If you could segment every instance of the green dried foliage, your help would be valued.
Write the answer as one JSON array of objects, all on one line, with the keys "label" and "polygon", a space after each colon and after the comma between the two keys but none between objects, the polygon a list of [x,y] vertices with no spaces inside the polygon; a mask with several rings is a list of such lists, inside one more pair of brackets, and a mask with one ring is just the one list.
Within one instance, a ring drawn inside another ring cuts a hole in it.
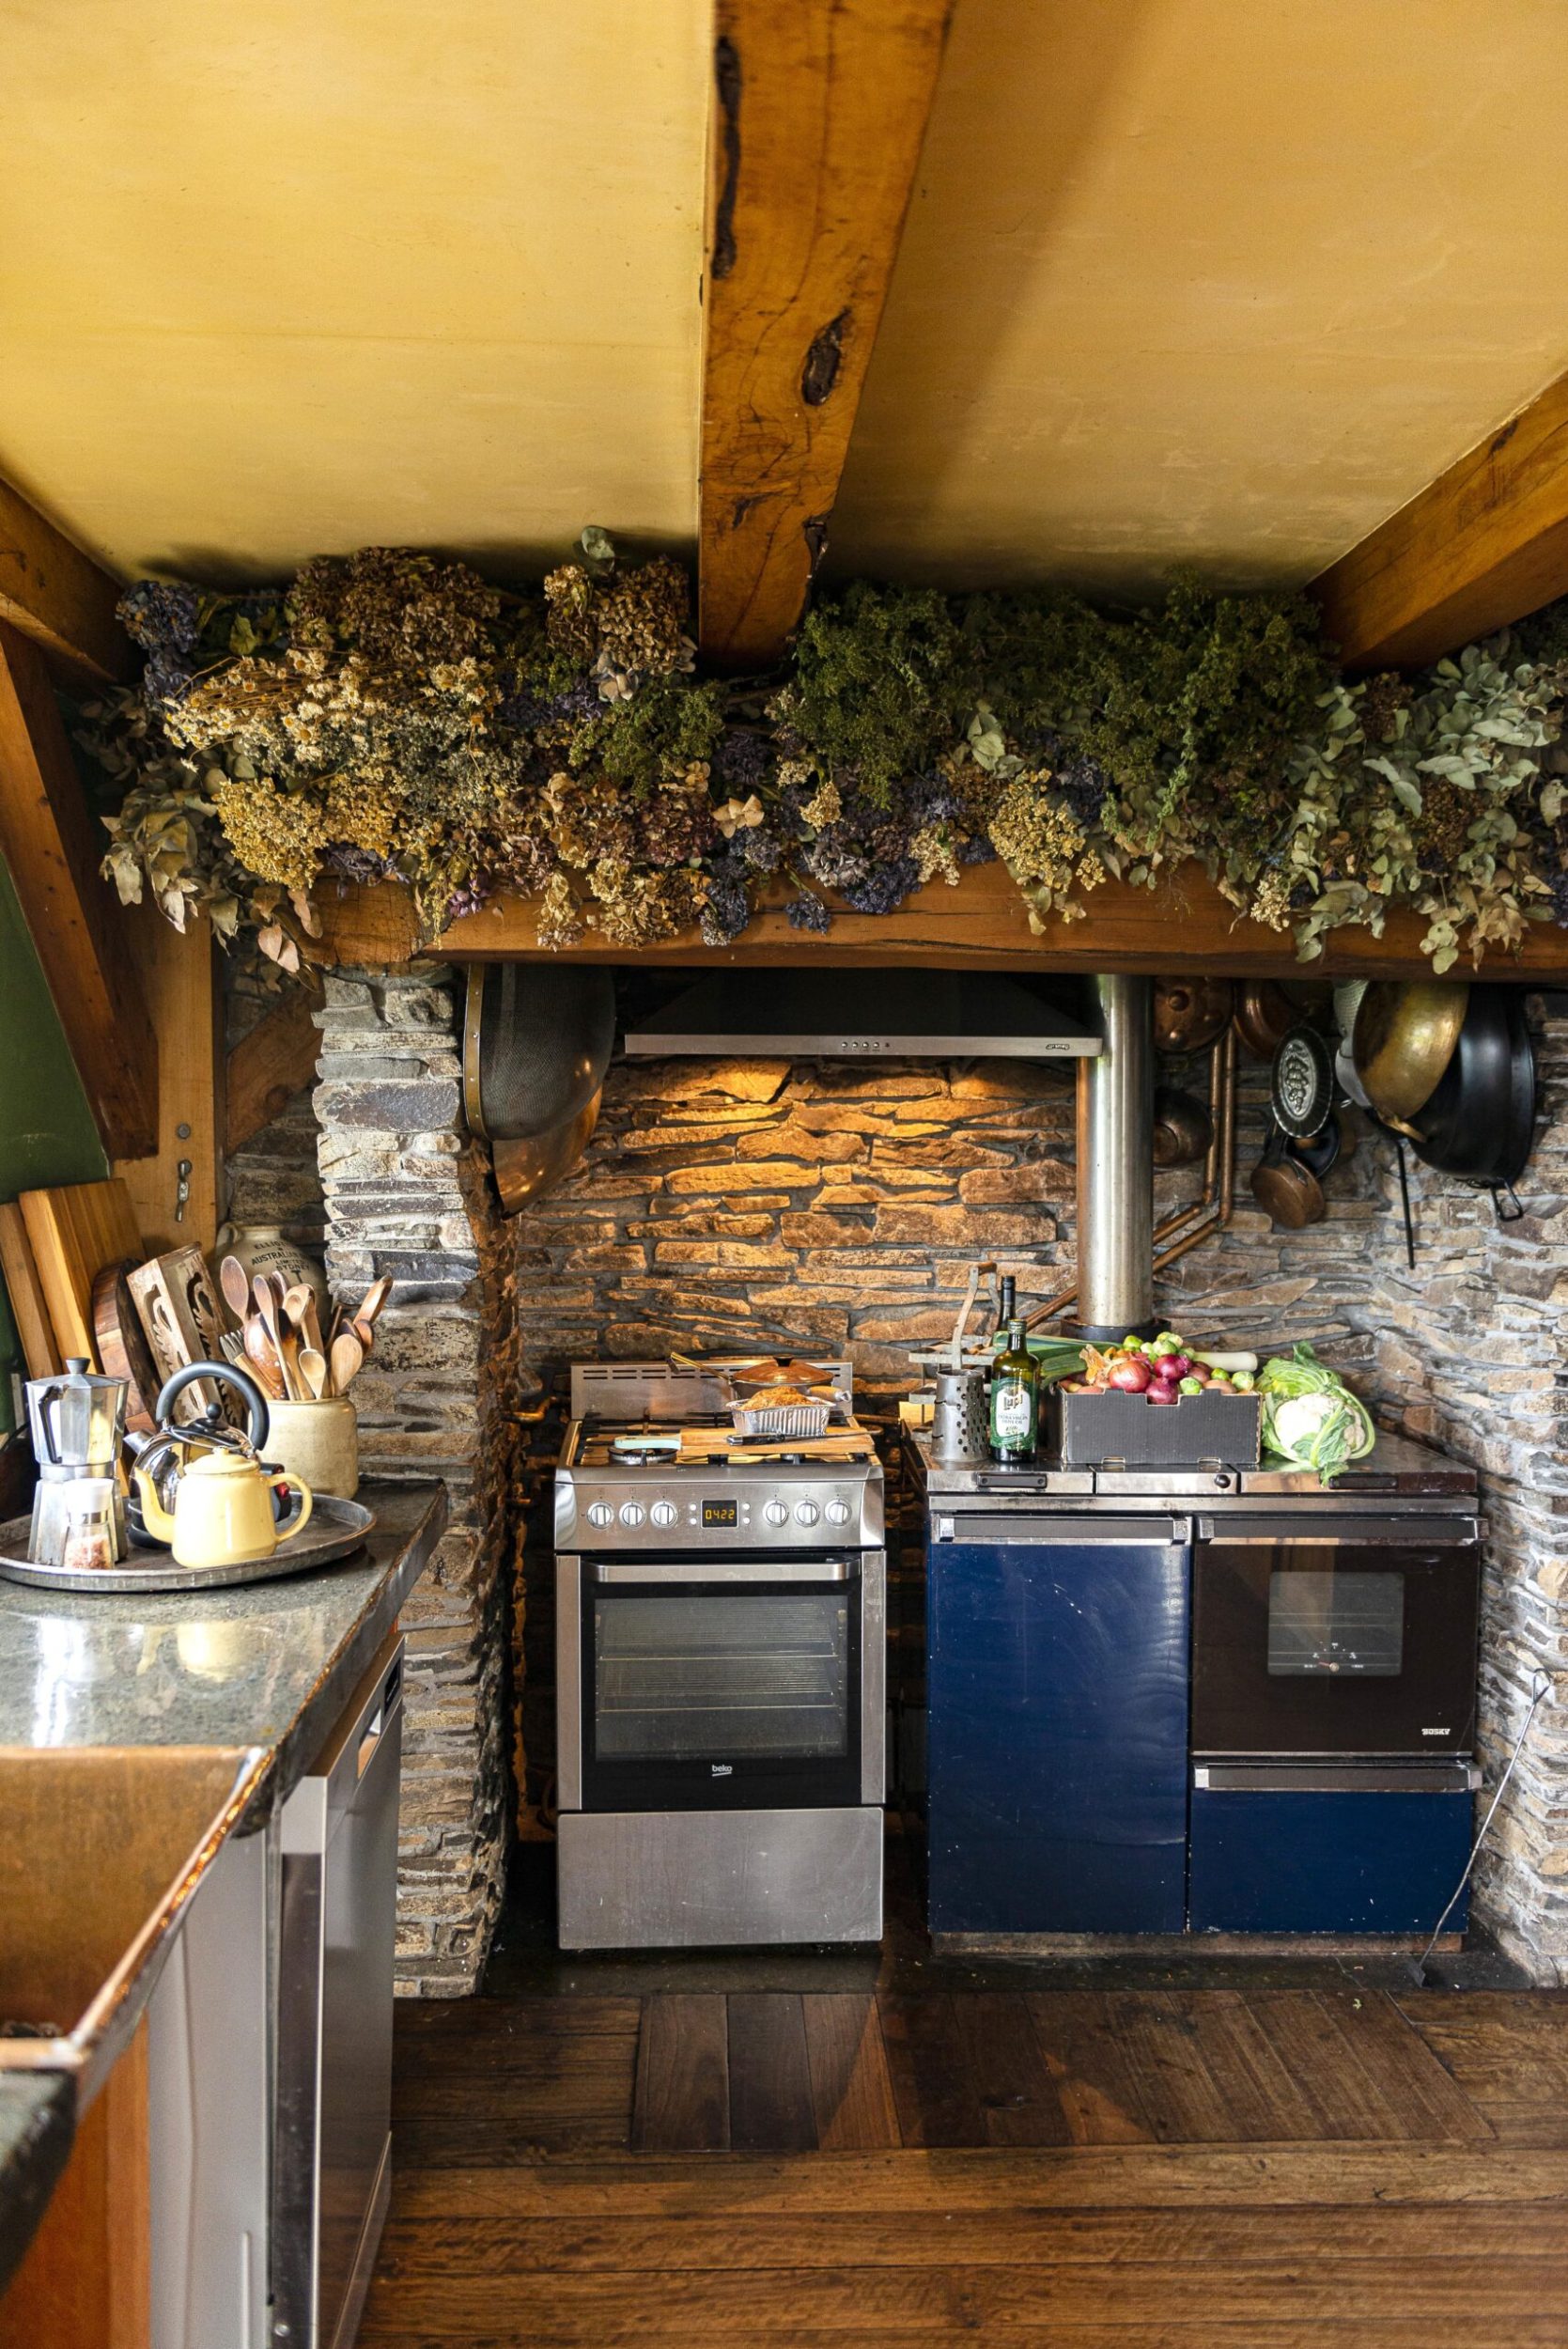
[{"label": "green dried foliage", "polygon": [[105,865],[127,898],[149,889],[171,920],[206,910],[224,939],[248,939],[287,971],[310,961],[316,894],[337,879],[403,879],[413,891],[424,938],[503,888],[537,898],[544,941],[567,947],[590,928],[629,949],[699,925],[711,943],[737,937],[767,893],[807,933],[831,925],[830,892],[864,912],[891,911],[923,884],[957,882],[965,864],[1002,858],[1035,922],[1079,917],[1108,877],[1137,885],[1195,857],[1241,912],[1293,933],[1305,959],[1347,923],[1380,930],[1391,907],[1420,910],[1435,969],[1518,945],[1530,920],[1568,921],[1568,606],[1554,608],[1413,679],[1341,680],[1318,642],[1314,609],[1300,598],[1228,593],[1180,580],[1157,609],[1107,614],[1064,591],[963,596],[859,583],[816,604],[783,673],[734,685],[695,677],[686,576],[667,559],[623,566],[607,533],[587,530],[579,554],[535,589],[501,591],[460,562],[387,548],[308,563],[287,589],[225,597],[181,583],[145,582],[125,599],[125,620],[148,657],[141,692],[108,696],[83,712],[79,736],[100,763],[114,807]]}]

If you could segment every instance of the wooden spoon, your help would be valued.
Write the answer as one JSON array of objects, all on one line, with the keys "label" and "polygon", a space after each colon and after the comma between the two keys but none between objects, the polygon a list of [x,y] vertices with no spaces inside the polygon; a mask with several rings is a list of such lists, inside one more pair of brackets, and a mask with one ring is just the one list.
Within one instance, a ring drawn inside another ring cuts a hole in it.
[{"label": "wooden spoon", "polygon": [[291,1324],[301,1334],[307,1345],[313,1343],[308,1334],[308,1322],[315,1318],[314,1295],[307,1283],[298,1283],[287,1288],[283,1299],[283,1311]]},{"label": "wooden spoon", "polygon": [[220,1268],[220,1283],[223,1295],[237,1324],[242,1326],[251,1305],[251,1283],[243,1267],[234,1255],[226,1254],[222,1260]]},{"label": "wooden spoon", "polygon": [[286,1400],[286,1392],[277,1356],[266,1329],[258,1315],[254,1313],[246,1315],[242,1331],[245,1357],[264,1390],[272,1400]]},{"label": "wooden spoon", "polygon": [[306,1346],[301,1349],[299,1356],[300,1373],[310,1396],[315,1399],[321,1399],[326,1391],[329,1375],[328,1361],[318,1348]]},{"label": "wooden spoon", "polygon": [[334,1393],[342,1396],[363,1365],[365,1352],[357,1337],[344,1332],[334,1342],[331,1351],[331,1376]]},{"label": "wooden spoon", "polygon": [[256,1304],[281,1371],[285,1399],[303,1399],[303,1389],[296,1376],[291,1376],[290,1352],[294,1358],[293,1368],[297,1370],[298,1339],[290,1329],[286,1332],[280,1312],[280,1299],[268,1276],[258,1275],[252,1285]]},{"label": "wooden spoon", "polygon": [[380,1276],[371,1285],[362,1301],[354,1318],[356,1323],[364,1321],[373,1328],[392,1291],[393,1281],[391,1276]]}]

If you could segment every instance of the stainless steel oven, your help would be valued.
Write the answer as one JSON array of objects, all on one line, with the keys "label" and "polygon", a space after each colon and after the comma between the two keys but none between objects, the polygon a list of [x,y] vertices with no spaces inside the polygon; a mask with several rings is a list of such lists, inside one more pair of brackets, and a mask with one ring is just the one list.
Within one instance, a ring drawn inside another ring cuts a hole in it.
[{"label": "stainless steel oven", "polygon": [[815,1558],[561,1559],[561,1803],[586,1812],[839,1807],[881,1799],[882,1708],[881,1553]]},{"label": "stainless steel oven", "polygon": [[1439,1762],[1470,1753],[1474,1734],[1480,1557],[1474,1516],[1420,1514],[1353,1517],[1341,1505],[1299,1514],[1230,1514],[1199,1519],[1195,1548],[1191,1732],[1197,1757],[1421,1758]]}]

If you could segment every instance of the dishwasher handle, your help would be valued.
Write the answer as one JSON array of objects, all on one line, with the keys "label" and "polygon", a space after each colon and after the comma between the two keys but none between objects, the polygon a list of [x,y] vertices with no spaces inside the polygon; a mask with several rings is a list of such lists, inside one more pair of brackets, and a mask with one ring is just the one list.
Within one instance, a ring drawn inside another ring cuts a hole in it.
[{"label": "dishwasher handle", "polygon": [[325,1851],[335,1821],[347,1812],[378,1754],[389,1746],[389,1733],[403,1711],[404,1641],[396,1625],[363,1677],[317,1759],[284,1803],[281,1812],[281,1848],[285,1854],[319,1855]]}]

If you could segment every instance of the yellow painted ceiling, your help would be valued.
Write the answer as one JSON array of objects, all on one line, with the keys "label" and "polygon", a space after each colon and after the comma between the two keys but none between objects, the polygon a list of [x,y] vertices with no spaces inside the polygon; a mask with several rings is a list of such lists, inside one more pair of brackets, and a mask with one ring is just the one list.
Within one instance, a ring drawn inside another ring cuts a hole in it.
[{"label": "yellow painted ceiling", "polygon": [[[694,529],[706,0],[287,0],[244,8],[155,0],[7,0],[0,8],[0,470],[115,567],[277,576],[308,553],[386,540],[463,549],[503,569],[553,558],[588,519],[644,540],[689,546]],[[1568,78],[1568,5],[1541,0],[957,0],[949,54],[831,537],[834,567],[963,582],[1067,578],[1112,595],[1143,589],[1180,561],[1237,580],[1303,580],[1322,568],[1568,365],[1568,225],[1559,115]]]},{"label": "yellow painted ceiling", "polygon": [[834,523],[836,567],[976,583],[1060,577],[1113,594],[1139,589],[1182,562],[1237,582],[1303,581],[1356,542],[1568,366],[1568,218],[1560,108],[1568,79],[1568,8],[1560,0],[957,0],[942,81]]},{"label": "yellow painted ceiling", "polygon": [[6,0],[0,10],[0,469],[91,550],[124,570],[164,566],[275,576],[310,553],[389,541],[451,546],[504,562],[557,554],[587,520],[677,542],[693,531],[706,27],[696,0],[284,0],[244,6],[170,0]]}]

